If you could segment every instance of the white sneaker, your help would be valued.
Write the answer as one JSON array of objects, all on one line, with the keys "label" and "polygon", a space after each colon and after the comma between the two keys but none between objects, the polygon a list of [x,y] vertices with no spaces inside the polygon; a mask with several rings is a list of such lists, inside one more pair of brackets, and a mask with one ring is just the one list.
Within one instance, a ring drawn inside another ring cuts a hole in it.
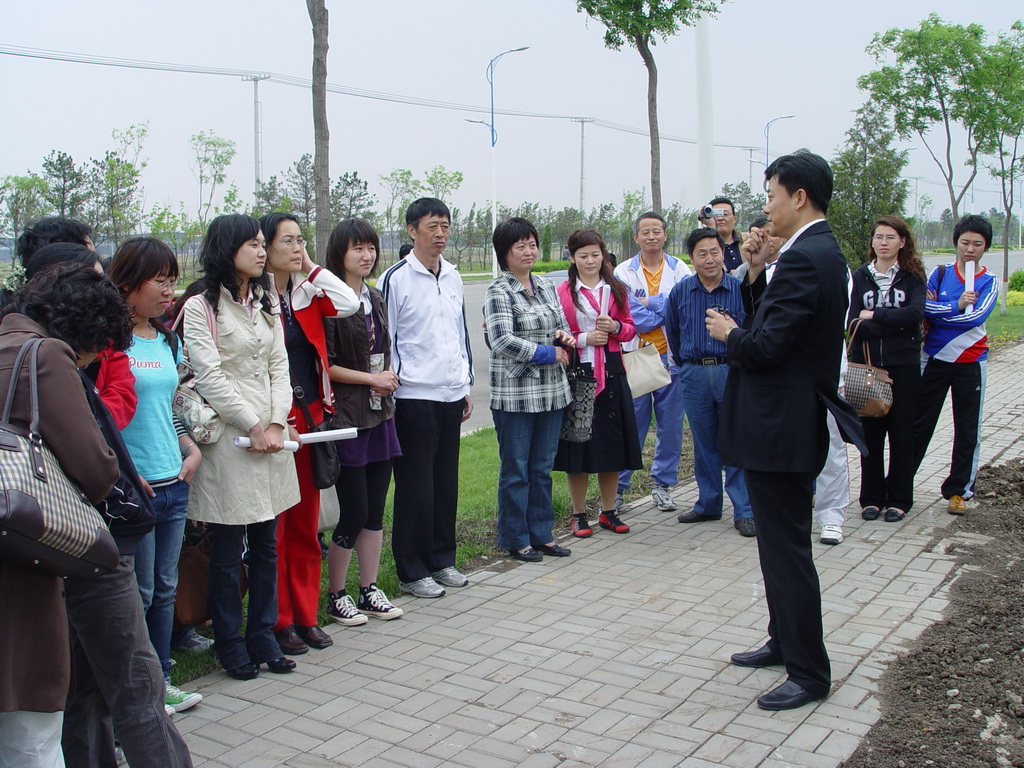
[{"label": "white sneaker", "polygon": [[613,509],[617,514],[621,514],[623,512],[625,504],[622,492],[620,491],[616,493],[613,505]]},{"label": "white sneaker", "polygon": [[842,527],[837,525],[822,525],[819,541],[821,544],[832,545],[839,545],[844,539]]},{"label": "white sneaker", "polygon": [[415,597],[422,598],[439,598],[446,594],[446,590],[431,577],[426,577],[410,583],[400,582],[400,588],[402,593],[409,594]]},{"label": "white sneaker", "polygon": [[168,704],[165,704],[165,712],[167,715],[169,717],[175,714],[175,710],[174,707]]},{"label": "white sneaker", "polygon": [[436,582],[444,586],[451,587],[463,587],[468,585],[469,581],[466,576],[453,567],[449,566],[431,574],[432,579]]},{"label": "white sneaker", "polygon": [[165,683],[166,690],[165,695],[165,706],[173,708],[174,712],[181,712],[190,708],[201,702],[203,698],[202,694],[187,692],[169,683]]},{"label": "white sneaker", "polygon": [[652,491],[652,497],[656,505],[660,511],[674,511],[677,507],[668,487],[664,485],[655,485]]}]

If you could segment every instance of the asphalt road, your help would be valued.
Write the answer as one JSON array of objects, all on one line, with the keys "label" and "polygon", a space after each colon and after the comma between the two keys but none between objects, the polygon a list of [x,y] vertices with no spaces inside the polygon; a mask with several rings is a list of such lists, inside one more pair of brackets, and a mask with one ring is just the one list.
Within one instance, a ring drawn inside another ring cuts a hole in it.
[{"label": "asphalt road", "polygon": [[[492,422],[489,406],[488,350],[484,342],[482,305],[490,280],[472,280],[465,283],[466,316],[474,358],[475,381],[471,394],[474,405],[474,412],[468,421],[463,424],[464,433],[491,426]],[[1000,250],[987,252],[981,261],[990,270],[1003,277],[1003,254]],[[1024,251],[1014,250],[1009,253],[1009,275],[1019,269],[1024,269]],[[953,261],[955,256],[951,254],[925,257],[926,271],[930,272],[936,266]],[[547,276],[557,284],[565,280],[565,271],[551,273]]]}]

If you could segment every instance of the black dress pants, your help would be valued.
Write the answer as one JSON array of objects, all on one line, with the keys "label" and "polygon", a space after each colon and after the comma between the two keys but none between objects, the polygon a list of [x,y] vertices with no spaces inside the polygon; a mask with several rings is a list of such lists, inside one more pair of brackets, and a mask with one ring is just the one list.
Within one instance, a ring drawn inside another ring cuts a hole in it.
[{"label": "black dress pants", "polygon": [[464,399],[448,403],[423,400],[397,399],[395,413],[395,427],[403,455],[394,459],[394,477],[395,487],[392,538],[392,548],[400,581],[408,583],[422,579],[455,563],[456,540],[455,531],[458,496],[458,468],[462,415],[465,405]]},{"label": "black dress pants", "polygon": [[[893,381],[893,404],[888,414],[880,418],[861,418],[869,454],[861,457],[861,486],[859,501],[861,507],[875,506],[883,510],[892,507],[908,512],[913,505],[913,492],[916,469],[914,426],[916,418],[920,385],[920,364],[900,366],[888,366],[887,370]],[[887,437],[889,445],[888,472],[885,467],[885,447]]]},{"label": "black dress pants", "polygon": [[812,559],[811,536],[812,510],[812,483],[817,473],[766,472],[745,469],[745,479],[757,528],[757,543],[769,614],[768,645],[782,656],[790,679],[815,695],[827,695],[831,684],[830,662],[824,645],[819,578]]}]

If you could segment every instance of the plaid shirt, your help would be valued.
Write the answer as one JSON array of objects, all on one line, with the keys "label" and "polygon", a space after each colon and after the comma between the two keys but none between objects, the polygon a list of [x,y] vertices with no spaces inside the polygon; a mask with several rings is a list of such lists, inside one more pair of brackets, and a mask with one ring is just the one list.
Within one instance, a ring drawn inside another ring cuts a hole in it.
[{"label": "plaid shirt", "polygon": [[489,367],[490,389],[490,407],[496,410],[534,413],[561,409],[568,404],[570,395],[564,368],[561,364],[542,364],[532,362],[539,345],[553,345],[555,330],[569,328],[553,284],[546,277],[532,276],[535,290],[532,296],[510,272],[502,272],[489,287],[482,309],[486,325],[486,339],[491,352]]}]

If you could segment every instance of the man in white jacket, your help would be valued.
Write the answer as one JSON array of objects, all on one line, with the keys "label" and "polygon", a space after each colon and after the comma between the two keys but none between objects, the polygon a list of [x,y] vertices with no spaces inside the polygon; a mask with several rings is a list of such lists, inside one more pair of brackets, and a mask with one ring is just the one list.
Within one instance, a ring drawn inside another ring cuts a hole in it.
[{"label": "man in white jacket", "polygon": [[392,547],[402,592],[429,599],[445,595],[445,587],[463,587],[469,582],[455,567],[455,527],[458,498],[458,468],[461,425],[473,412],[469,393],[473,381],[472,360],[466,324],[462,279],[453,265],[442,258],[449,236],[451,216],[446,204],[434,198],[421,198],[411,204],[406,213],[407,230],[413,241],[413,251],[383,274],[379,284],[387,304],[392,351],[392,367],[400,382],[396,392],[395,426],[403,455],[394,461],[395,486]]},{"label": "man in white jacket", "polygon": [[[670,490],[678,481],[678,468],[682,443],[684,417],[678,368],[668,358],[668,344],[664,330],[666,301],[675,283],[694,273],[683,261],[664,252],[667,236],[665,221],[660,214],[650,211],[641,215],[634,223],[633,236],[641,251],[637,255],[617,266],[613,274],[629,288],[631,311],[639,338],[656,345],[663,361],[671,373],[671,382],[658,390],[634,399],[634,408],[641,447],[647,438],[653,410],[656,433],[656,448],[650,472],[654,485],[652,495],[655,503],[661,511],[675,511],[676,505]],[[616,501],[617,510],[621,505],[623,492],[629,485],[633,471],[625,470],[620,473]],[[635,349],[639,341],[622,344],[625,352]]]}]

